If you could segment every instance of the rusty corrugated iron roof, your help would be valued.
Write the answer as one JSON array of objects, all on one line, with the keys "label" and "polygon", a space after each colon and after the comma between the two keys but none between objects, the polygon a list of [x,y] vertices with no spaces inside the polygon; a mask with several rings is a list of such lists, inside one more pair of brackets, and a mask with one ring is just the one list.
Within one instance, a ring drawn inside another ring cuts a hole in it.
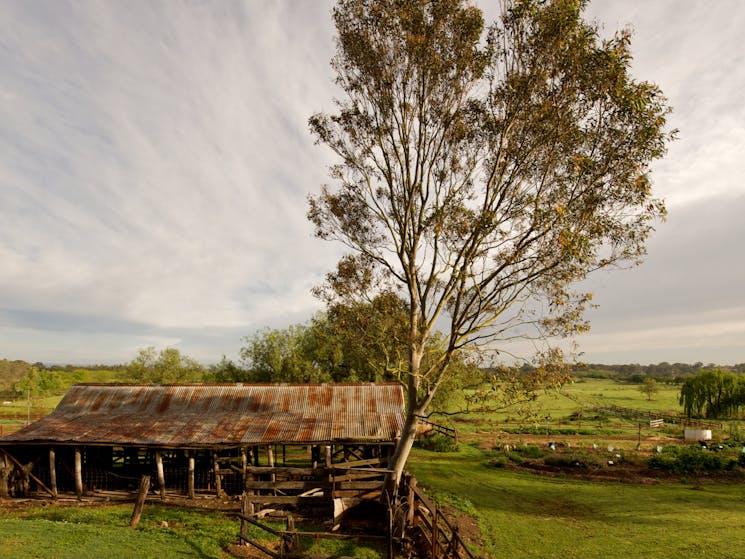
[{"label": "rusty corrugated iron roof", "polygon": [[319,444],[335,442],[373,443],[394,441],[401,433],[404,422],[404,399],[402,387],[397,384],[212,384],[162,385],[128,384],[78,384],[71,387],[51,414],[2,439],[0,443],[52,443],[156,446],[163,447],[243,446],[266,444]]}]

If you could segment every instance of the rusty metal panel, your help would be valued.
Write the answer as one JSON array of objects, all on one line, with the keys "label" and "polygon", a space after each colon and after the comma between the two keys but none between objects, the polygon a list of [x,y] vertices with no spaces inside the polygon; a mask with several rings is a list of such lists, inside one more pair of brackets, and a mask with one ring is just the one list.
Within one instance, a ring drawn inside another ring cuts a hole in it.
[{"label": "rusty metal panel", "polygon": [[396,384],[368,384],[270,384],[112,385],[90,384],[73,385],[50,415],[0,440],[0,444],[31,442],[197,447],[226,445],[297,444],[316,444],[338,442],[390,442],[399,436],[404,424],[404,401],[402,387]]}]

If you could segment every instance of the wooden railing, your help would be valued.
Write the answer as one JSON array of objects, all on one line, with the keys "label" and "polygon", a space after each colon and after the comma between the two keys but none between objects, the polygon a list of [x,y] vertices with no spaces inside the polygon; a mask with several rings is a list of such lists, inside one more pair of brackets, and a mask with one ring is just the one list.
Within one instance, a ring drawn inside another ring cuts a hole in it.
[{"label": "wooden railing", "polygon": [[723,424],[702,420],[689,418],[684,416],[661,413],[653,410],[642,410],[612,405],[606,405],[595,408],[598,410],[622,417],[651,420],[654,419],[662,419],[669,424],[675,424],[683,426],[690,426],[707,429],[721,429]]},{"label": "wooden railing", "polygon": [[436,559],[476,559],[475,555],[470,551],[460,535],[457,525],[453,525],[437,506],[417,487],[416,479],[407,473],[402,484],[402,490],[405,504],[403,532],[410,543],[418,552],[417,557]]},{"label": "wooden railing", "polygon": [[423,425],[429,426],[433,432],[446,436],[453,439],[457,443],[458,439],[457,430],[434,422],[423,416],[417,416],[419,422]]}]

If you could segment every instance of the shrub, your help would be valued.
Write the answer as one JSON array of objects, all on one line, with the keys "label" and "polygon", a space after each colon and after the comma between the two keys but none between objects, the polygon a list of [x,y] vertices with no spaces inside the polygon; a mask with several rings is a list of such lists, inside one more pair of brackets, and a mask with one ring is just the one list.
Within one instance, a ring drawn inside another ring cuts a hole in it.
[{"label": "shrub", "polygon": [[515,447],[512,452],[522,458],[535,459],[539,459],[544,457],[546,453],[541,447],[534,445],[524,445]]},{"label": "shrub", "polygon": [[416,445],[421,448],[435,452],[454,452],[458,450],[458,444],[453,438],[437,433],[430,436],[424,437],[416,441]]},{"label": "shrub", "polygon": [[683,474],[713,473],[731,471],[737,465],[737,461],[726,456],[696,447],[665,447],[662,453],[651,457],[648,462],[648,468]]}]

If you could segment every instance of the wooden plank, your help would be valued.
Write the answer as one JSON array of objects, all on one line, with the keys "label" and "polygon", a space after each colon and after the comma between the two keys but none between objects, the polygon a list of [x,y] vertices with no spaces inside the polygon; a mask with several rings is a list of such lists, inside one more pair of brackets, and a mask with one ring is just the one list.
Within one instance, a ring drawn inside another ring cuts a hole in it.
[{"label": "wooden plank", "polygon": [[285,474],[297,476],[317,476],[321,477],[326,475],[327,471],[321,468],[314,469],[310,468],[282,467],[250,466],[246,468],[247,473],[259,475],[280,474]]},{"label": "wooden plank", "polygon": [[246,489],[250,489],[259,490],[257,489],[270,490],[274,489],[283,490],[303,490],[316,489],[321,490],[333,487],[331,483],[312,480],[310,481],[279,481],[275,482],[269,481],[247,481],[245,485]]},{"label": "wooden plank", "polygon": [[383,492],[382,490],[372,491],[365,491],[363,492],[355,490],[345,490],[343,491],[334,491],[332,496],[335,498],[354,498],[354,497],[362,499],[375,499],[381,496]]},{"label": "wooden plank", "polygon": [[239,538],[260,550],[264,553],[275,559],[281,559],[281,556],[272,551],[260,544],[254,541],[239,535]]},{"label": "wooden plank", "polygon": [[378,489],[382,489],[384,483],[381,481],[351,481],[347,482],[335,483],[335,488],[342,490],[357,490]]},{"label": "wooden plank", "polygon": [[430,511],[433,515],[436,509],[436,507],[432,503],[421,491],[418,487],[414,489],[414,493],[417,499],[422,502],[426,508]]},{"label": "wooden plank", "polygon": [[381,465],[381,458],[374,458],[372,459],[340,462],[332,465],[336,469],[349,468],[353,468],[366,466],[371,465]]},{"label": "wooden plank", "polygon": [[272,504],[293,504],[297,505],[302,504],[318,504],[316,505],[330,503],[330,499],[326,497],[319,497],[307,496],[303,497],[297,496],[285,496],[263,495],[248,495],[247,499],[249,503]]},{"label": "wooden plank", "polygon": [[339,476],[335,476],[334,479],[337,482],[351,481],[358,480],[364,480],[371,479],[380,478],[381,482],[384,482],[384,474],[376,472],[364,473],[358,473],[347,473],[349,474]]}]

